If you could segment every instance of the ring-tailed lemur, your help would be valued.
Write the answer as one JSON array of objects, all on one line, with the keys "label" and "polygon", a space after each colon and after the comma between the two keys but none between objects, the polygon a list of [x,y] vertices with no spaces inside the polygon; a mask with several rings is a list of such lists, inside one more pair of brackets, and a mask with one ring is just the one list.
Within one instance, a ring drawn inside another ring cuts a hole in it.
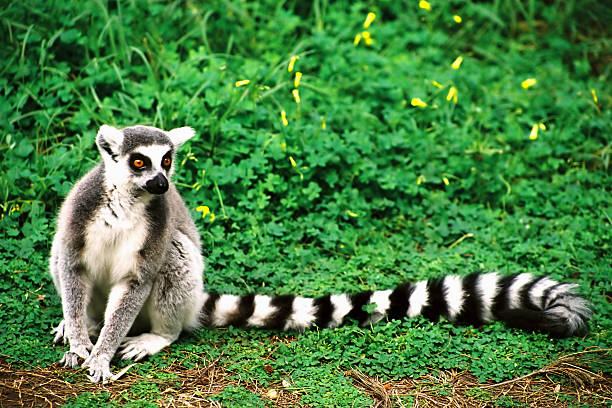
[{"label": "ring-tailed lemur", "polygon": [[[272,297],[252,294],[241,296],[206,293],[203,287],[203,262],[198,231],[180,195],[170,181],[175,153],[179,146],[195,134],[192,128],[184,127],[167,131],[151,127],[137,126],[118,129],[104,124],[95,139],[103,160],[76,184],[62,206],[51,251],[50,270],[56,288],[61,297],[64,318],[54,330],[56,342],[68,340],[70,348],[61,360],[66,366],[77,367],[79,357],[83,359],[92,381],[108,381],[112,375],[108,364],[119,348],[123,359],[139,359],[156,353],[176,340],[181,332],[203,326],[247,326],[291,330],[302,330],[309,327],[337,327],[352,318],[362,324],[377,322],[385,317],[395,319],[421,315],[434,320],[442,316],[454,322],[478,325],[494,320],[501,320],[514,327],[545,332],[557,337],[570,336],[586,332],[591,312],[587,301],[573,292],[574,284],[559,283],[547,277],[535,277],[527,273],[504,276],[494,273],[474,273],[464,277],[450,276],[403,284],[395,289],[323,296],[315,299],[289,295]],[[89,339],[97,337],[95,345]]]}]

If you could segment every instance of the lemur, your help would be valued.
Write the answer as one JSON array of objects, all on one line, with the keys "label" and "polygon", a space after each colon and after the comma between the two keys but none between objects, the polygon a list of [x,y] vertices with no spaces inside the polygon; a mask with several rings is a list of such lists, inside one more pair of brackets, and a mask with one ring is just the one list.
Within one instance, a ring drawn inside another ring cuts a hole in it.
[{"label": "lemur", "polygon": [[204,264],[198,230],[176,188],[170,181],[177,149],[196,133],[188,126],[167,131],[149,126],[133,126],[120,129],[103,124],[97,133],[96,142],[102,161],[75,184],[61,208],[51,251],[50,270],[53,281],[62,301],[63,319],[54,330],[56,343],[69,341],[69,349],[59,362],[74,369],[82,358],[91,382],[109,381],[112,377],[109,363],[119,349],[120,358],[138,360],[156,353],[176,340],[181,332],[203,327],[242,326],[301,331],[311,327],[334,328],[354,319],[362,325],[377,322],[384,318],[394,319],[409,318],[421,315],[436,321],[441,316],[456,323],[479,325],[498,319],[513,327],[544,332],[556,338],[586,333],[591,312],[590,304],[574,291],[576,284],[559,283],[546,276],[538,277],[525,273],[504,276],[497,273],[473,273],[463,277],[451,275],[401,285],[393,289],[308,298],[295,295],[271,296],[252,294],[240,296],[205,292],[203,284]]}]

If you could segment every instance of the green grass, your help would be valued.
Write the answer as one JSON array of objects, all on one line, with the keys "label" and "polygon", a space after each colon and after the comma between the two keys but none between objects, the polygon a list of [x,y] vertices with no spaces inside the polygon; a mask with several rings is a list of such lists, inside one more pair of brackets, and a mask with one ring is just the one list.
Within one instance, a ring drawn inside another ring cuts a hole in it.
[{"label": "green grass", "polygon": [[[0,347],[3,359],[28,366],[47,365],[59,359],[64,349],[51,345],[50,329],[61,320],[61,307],[46,267],[57,209],[73,183],[99,160],[93,137],[102,123],[124,126],[140,123],[166,128],[192,125],[200,136],[186,144],[175,180],[200,228],[208,264],[205,280],[209,289],[219,292],[297,293],[305,296],[390,287],[400,282],[451,273],[497,270],[509,273],[527,271],[578,282],[595,309],[589,336],[558,341],[494,324],[478,329],[422,320],[383,323],[371,328],[344,327],[336,330],[309,331],[288,342],[271,342],[270,332],[251,330],[203,330],[181,339],[168,350],[138,366],[139,373],[154,372],[172,359],[216,359],[237,378],[265,386],[287,380],[302,394],[302,403],[314,406],[369,404],[368,400],[342,373],[350,367],[384,379],[416,376],[441,368],[469,369],[481,379],[497,381],[523,375],[564,354],[595,346],[610,348],[612,277],[612,185],[610,159],[612,148],[612,105],[610,9],[595,1],[552,1],[432,2],[430,12],[418,7],[418,2],[245,2],[234,0],[201,3],[140,1],[24,1],[12,1],[0,10],[0,214]],[[216,399],[231,407],[232,401],[252,400],[255,407],[266,403],[242,387],[224,390]],[[353,43],[369,11],[377,15],[369,30],[373,44]],[[299,105],[292,96],[294,72],[302,72]],[[144,388],[133,397],[156,402],[157,391]],[[83,401],[112,403],[107,396],[83,396]],[[195,207],[207,205],[216,216],[203,218]],[[532,125],[541,123],[547,128],[530,140]],[[457,89],[457,104],[446,98],[452,86]],[[538,82],[526,90],[520,84],[529,77]],[[413,97],[428,103],[426,107],[411,107]],[[298,56],[293,73],[286,70],[292,57]],[[450,67],[458,56],[464,57],[459,70]],[[288,124],[284,127],[280,113],[285,110]],[[251,82],[237,88],[236,81],[247,79]]]}]

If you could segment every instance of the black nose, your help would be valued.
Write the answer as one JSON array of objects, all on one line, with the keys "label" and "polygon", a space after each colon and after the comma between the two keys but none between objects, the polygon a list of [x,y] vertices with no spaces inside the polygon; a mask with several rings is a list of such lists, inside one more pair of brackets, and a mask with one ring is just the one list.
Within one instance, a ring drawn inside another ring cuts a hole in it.
[{"label": "black nose", "polygon": [[161,174],[157,174],[155,177],[147,181],[145,187],[148,192],[152,194],[162,194],[167,191],[169,186],[168,181],[165,176]]}]

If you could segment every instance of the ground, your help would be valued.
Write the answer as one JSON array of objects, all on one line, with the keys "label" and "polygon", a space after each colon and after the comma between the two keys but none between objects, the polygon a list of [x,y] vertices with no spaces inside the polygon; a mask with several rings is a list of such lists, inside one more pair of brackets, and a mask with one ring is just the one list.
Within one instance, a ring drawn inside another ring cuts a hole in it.
[{"label": "ground", "polygon": [[[212,1],[204,5],[188,1],[54,2],[28,0],[9,3],[0,14],[0,156],[0,405],[215,406],[540,406],[609,406],[611,381],[612,226],[610,32],[611,7],[598,1],[394,2],[274,2]],[[230,293],[294,293],[305,296],[390,288],[397,284],[452,273],[463,275],[476,271],[529,272],[579,284],[579,291],[592,302],[594,315],[587,336],[560,340],[510,329],[498,323],[477,328],[421,319],[383,322],[371,327],[284,333],[233,328],[195,331],[153,357],[135,365],[113,361],[113,372],[128,369],[117,382],[104,386],[89,384],[82,370],[68,370],[56,366],[66,347],[52,345],[51,329],[61,320],[61,306],[48,273],[47,263],[57,210],[73,183],[99,160],[93,137],[101,124],[120,126],[143,124],[166,128],[191,125],[198,134],[180,150],[174,179],[200,229],[207,266],[204,279],[209,290]]]}]

